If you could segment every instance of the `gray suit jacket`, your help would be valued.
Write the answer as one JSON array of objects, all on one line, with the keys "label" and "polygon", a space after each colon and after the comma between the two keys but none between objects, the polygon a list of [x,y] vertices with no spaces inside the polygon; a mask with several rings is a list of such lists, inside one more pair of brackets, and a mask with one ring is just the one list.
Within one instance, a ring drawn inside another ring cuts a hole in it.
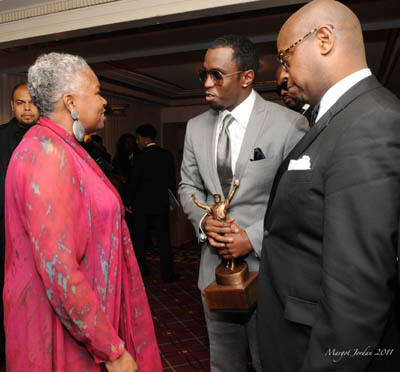
[{"label": "gray suit jacket", "polygon": [[[234,179],[240,179],[240,186],[232,200],[228,217],[234,217],[238,225],[245,230],[255,251],[246,257],[250,271],[258,271],[263,235],[263,221],[268,201],[270,190],[276,171],[283,160],[308,129],[308,122],[304,117],[279,105],[267,102],[256,93],[256,98],[240,151],[235,170]],[[190,120],[187,125],[181,174],[182,179],[179,186],[179,194],[184,211],[193,225],[197,234],[199,234],[199,224],[205,212],[194,204],[191,197],[193,193],[200,202],[210,205],[214,204],[213,194],[217,193],[223,195],[217,172],[215,157],[215,147],[218,112],[210,110]],[[210,246],[207,241],[202,244],[199,280],[198,287],[202,290],[215,279],[215,268],[221,262],[217,250]],[[253,161],[254,151],[258,146],[265,155],[265,159]]]}]

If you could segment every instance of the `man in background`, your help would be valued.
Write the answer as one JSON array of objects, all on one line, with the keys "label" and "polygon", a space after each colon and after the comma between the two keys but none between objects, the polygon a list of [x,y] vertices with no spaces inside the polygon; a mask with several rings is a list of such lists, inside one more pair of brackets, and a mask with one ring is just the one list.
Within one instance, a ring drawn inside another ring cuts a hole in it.
[{"label": "man in background", "polygon": [[287,71],[284,70],[282,66],[279,66],[276,73],[277,85],[276,91],[280,97],[281,96],[284,103],[287,107],[297,112],[306,117],[309,122],[310,120],[312,109],[310,105],[306,103],[303,95],[299,87],[298,87],[291,81],[289,81],[290,77]]},{"label": "man in background", "polygon": [[[258,272],[263,232],[263,219],[274,175],[281,162],[303,135],[307,124],[305,118],[281,106],[265,101],[253,88],[259,64],[258,52],[254,44],[244,36],[228,35],[216,39],[207,50],[199,76],[204,85],[206,99],[210,106],[210,110],[190,120],[187,125],[179,191],[183,208],[194,227],[201,244],[201,258],[198,287],[201,291],[210,344],[210,354],[211,372],[242,372],[248,370],[248,349],[251,355],[253,367],[257,372],[261,372],[261,368],[255,330],[256,310],[242,313],[209,311],[204,299],[204,289],[215,280],[215,270],[222,258],[229,259],[241,257],[246,260],[250,271]],[[235,179],[240,179],[240,186],[232,200],[226,223],[214,219],[193,203],[192,193],[201,204],[214,205],[214,194],[219,194],[226,200]]]},{"label": "man in background", "polygon": [[400,205],[400,101],[380,84],[368,69],[361,25],[356,15],[345,5],[333,0],[315,0],[307,4],[289,18],[280,30],[277,43],[280,61],[292,81],[303,91],[305,100],[315,107],[311,121],[315,123],[279,168],[272,190],[265,222],[265,231],[259,278],[259,307],[257,329],[262,358],[263,370],[271,372],[329,372],[394,372],[400,369],[400,328],[398,262],[397,258]]},{"label": "man in background", "polygon": [[[4,190],[6,173],[11,156],[14,150],[30,127],[36,123],[39,118],[38,110],[32,103],[26,83],[20,83],[13,88],[11,95],[11,107],[14,117],[7,123],[0,126],[0,281],[1,295],[3,290],[4,278],[5,239],[4,212]],[[0,361],[4,361],[5,355],[3,313],[2,294],[1,300],[0,345]]]},{"label": "man in background", "polygon": [[106,147],[103,144],[103,138],[99,135],[93,134],[88,137],[87,141],[84,142],[83,146],[86,150],[99,166],[103,171],[110,180],[113,172],[113,165],[111,161],[111,155],[107,151]]},{"label": "man in background", "polygon": [[136,129],[136,143],[141,151],[133,159],[132,176],[128,187],[129,203],[132,207],[134,222],[133,239],[136,256],[143,276],[148,274],[145,256],[146,244],[150,229],[154,229],[160,250],[160,260],[162,279],[166,284],[176,281],[180,276],[174,272],[172,251],[170,239],[169,219],[170,207],[170,193],[175,199],[176,191],[176,176],[173,158],[170,152],[160,147],[155,143],[156,129],[150,124],[143,124]]}]

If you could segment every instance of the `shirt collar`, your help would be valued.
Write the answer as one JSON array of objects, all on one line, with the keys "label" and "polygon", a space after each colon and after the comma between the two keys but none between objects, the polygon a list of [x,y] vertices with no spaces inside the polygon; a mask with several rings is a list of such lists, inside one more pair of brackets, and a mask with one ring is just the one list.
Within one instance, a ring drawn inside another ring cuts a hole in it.
[{"label": "shirt collar", "polygon": [[240,104],[234,109],[230,112],[226,110],[221,111],[219,115],[220,121],[221,123],[227,114],[231,114],[235,120],[241,126],[246,129],[248,124],[253,107],[255,102],[256,96],[254,89],[253,88],[248,97]]},{"label": "shirt collar", "polygon": [[321,99],[318,114],[316,121],[317,121],[335,104],[337,100],[356,84],[360,81],[364,79],[372,74],[369,68],[365,68],[351,74],[344,78],[328,89]]},{"label": "shirt collar", "polygon": [[147,143],[146,148],[152,146],[156,145],[156,143],[154,142],[152,142],[148,144]]}]

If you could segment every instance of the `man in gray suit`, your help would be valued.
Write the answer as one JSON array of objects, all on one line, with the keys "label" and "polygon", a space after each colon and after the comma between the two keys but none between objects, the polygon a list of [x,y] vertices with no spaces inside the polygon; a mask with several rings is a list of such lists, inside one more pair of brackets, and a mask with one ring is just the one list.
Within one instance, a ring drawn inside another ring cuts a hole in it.
[{"label": "man in gray suit", "polygon": [[[258,67],[258,54],[254,45],[244,37],[231,35],[216,39],[206,53],[200,78],[204,83],[206,98],[212,108],[189,121],[187,126],[179,192],[183,208],[194,227],[201,243],[201,260],[198,286],[202,292],[215,278],[215,270],[221,258],[229,259],[241,257],[247,261],[250,271],[258,271],[263,232],[263,220],[274,175],[281,162],[303,135],[308,126],[306,119],[298,114],[281,106],[264,101],[252,88]],[[208,310],[202,294],[210,344],[211,372],[242,372],[247,370],[247,352],[249,348],[256,371],[261,371],[255,332],[255,311],[248,313],[213,313]],[[234,179],[240,179],[240,185],[232,201],[226,222],[214,220],[193,203],[191,196],[195,195],[198,201],[207,205],[214,204],[213,194],[228,195]]]}]

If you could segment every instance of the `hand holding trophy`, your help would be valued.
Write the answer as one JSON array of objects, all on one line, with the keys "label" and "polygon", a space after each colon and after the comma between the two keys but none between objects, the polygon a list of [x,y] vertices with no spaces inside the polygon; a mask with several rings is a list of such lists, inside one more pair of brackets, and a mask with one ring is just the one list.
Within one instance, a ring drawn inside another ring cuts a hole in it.
[{"label": "hand holding trophy", "polygon": [[[210,310],[218,310],[247,311],[255,305],[257,300],[258,283],[257,279],[258,273],[254,272],[249,273],[247,262],[241,259],[231,259],[221,263],[216,269],[216,280],[209,285],[204,291],[207,305]],[[203,209],[213,218],[219,221],[225,222],[227,218],[227,214],[233,197],[241,182],[237,178],[234,182],[233,187],[226,199],[222,202],[220,194],[213,194],[215,205],[208,205],[201,203],[192,195],[193,202],[199,207]]]},{"label": "hand holding trophy", "polygon": [[[236,191],[240,184],[240,182],[237,178],[234,182],[234,186],[227,198],[222,202],[220,194],[214,194],[214,199],[215,205],[207,205],[203,204],[196,200],[195,195],[192,195],[192,199],[197,206],[205,210],[206,210],[207,214],[211,216],[215,219],[219,221],[225,222],[227,217],[227,213],[230,207],[230,203]],[[235,267],[235,260],[233,259],[228,261],[227,259],[226,268],[233,271]]]}]

